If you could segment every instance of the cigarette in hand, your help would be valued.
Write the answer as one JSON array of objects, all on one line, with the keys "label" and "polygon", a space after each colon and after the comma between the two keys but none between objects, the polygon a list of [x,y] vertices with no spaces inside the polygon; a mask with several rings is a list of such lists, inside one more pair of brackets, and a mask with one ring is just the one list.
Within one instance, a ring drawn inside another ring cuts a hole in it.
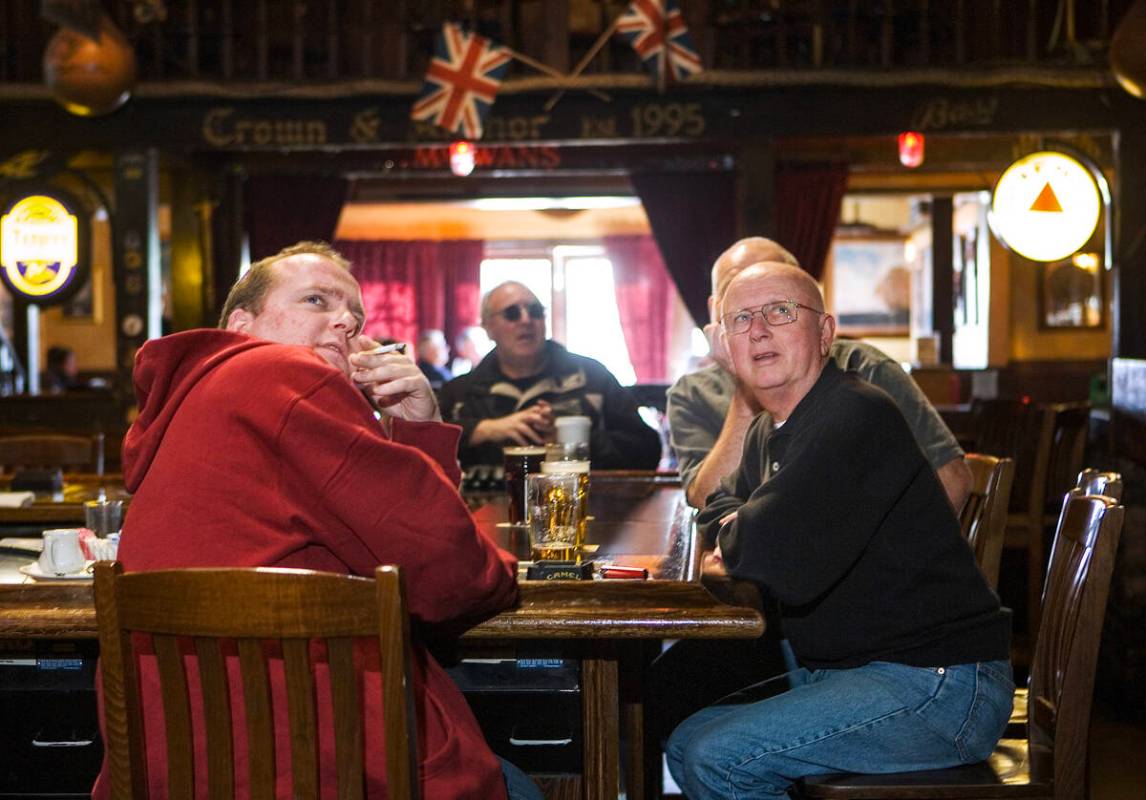
[{"label": "cigarette in hand", "polygon": [[370,350],[360,351],[360,355],[376,355],[394,352],[404,355],[406,350],[406,343],[402,342],[397,342],[390,344],[380,345]]}]

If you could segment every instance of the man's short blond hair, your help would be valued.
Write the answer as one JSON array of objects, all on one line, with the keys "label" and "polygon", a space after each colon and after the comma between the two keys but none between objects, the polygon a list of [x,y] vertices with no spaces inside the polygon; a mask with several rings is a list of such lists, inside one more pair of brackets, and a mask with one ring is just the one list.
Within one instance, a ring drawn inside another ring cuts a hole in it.
[{"label": "man's short blond hair", "polygon": [[266,296],[273,287],[276,277],[272,267],[277,262],[296,255],[310,254],[324,257],[347,271],[351,271],[351,263],[330,245],[320,241],[300,241],[252,264],[248,270],[231,288],[225,301],[218,324],[219,328],[226,329],[230,315],[235,310],[241,308],[256,316],[262,312]]}]

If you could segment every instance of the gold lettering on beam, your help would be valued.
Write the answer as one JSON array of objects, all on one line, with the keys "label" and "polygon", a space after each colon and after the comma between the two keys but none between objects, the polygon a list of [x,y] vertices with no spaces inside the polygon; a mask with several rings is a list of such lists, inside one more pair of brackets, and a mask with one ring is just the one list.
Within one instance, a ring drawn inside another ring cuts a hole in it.
[{"label": "gold lettering on beam", "polygon": [[961,101],[952,101],[945,98],[936,98],[928,101],[918,108],[912,116],[910,128],[918,131],[939,130],[950,128],[980,127],[990,125],[993,121],[998,108],[998,97],[982,97]]},{"label": "gold lettering on beam", "polygon": [[580,121],[581,125],[580,138],[617,138],[617,127],[615,117],[603,117],[583,116]]},{"label": "gold lettering on beam", "polygon": [[204,118],[202,129],[203,139],[210,145],[221,148],[235,146],[278,147],[323,145],[329,140],[325,121],[312,119],[235,119],[233,108],[218,108],[208,111]]},{"label": "gold lettering on beam", "polygon": [[218,108],[209,110],[205,115],[202,130],[203,139],[209,144],[218,147],[225,147],[233,143],[234,139],[224,128],[226,122],[235,110],[231,108]]}]

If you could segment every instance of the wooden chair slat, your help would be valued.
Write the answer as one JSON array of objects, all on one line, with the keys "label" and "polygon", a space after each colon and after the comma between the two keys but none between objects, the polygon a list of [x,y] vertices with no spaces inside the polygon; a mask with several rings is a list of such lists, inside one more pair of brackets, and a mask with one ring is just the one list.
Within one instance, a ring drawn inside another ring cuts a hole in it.
[{"label": "wooden chair slat", "polygon": [[234,795],[234,765],[230,691],[225,663],[218,640],[212,638],[196,637],[194,642],[200,677],[200,683],[203,700],[207,747],[208,788],[210,797],[229,797]]},{"label": "wooden chair slat", "polygon": [[262,640],[245,638],[238,640],[239,657],[241,670],[247,733],[247,756],[252,798],[256,800],[274,798],[276,771],[274,745],[275,739],[267,665],[264,659]]},{"label": "wooden chair slat", "polygon": [[[389,680],[383,679],[383,696],[384,724],[388,756],[387,761],[388,784],[392,796],[411,798],[415,800],[419,797],[417,756],[415,742],[407,737],[407,731],[416,729],[413,690],[410,680]],[[409,625],[409,616],[406,609],[403,578],[398,568],[382,567],[376,571],[378,606],[380,610],[379,643],[383,676],[408,676],[412,673]]]},{"label": "wooden chair slat", "polygon": [[344,796],[358,800],[362,795],[361,781],[355,779],[362,771],[362,741],[361,694],[354,664],[354,640],[342,637],[327,639],[333,707],[336,758],[339,792]]},{"label": "wooden chair slat", "polygon": [[179,642],[174,636],[153,636],[153,645],[156,656],[161,686],[166,732],[167,750],[168,796],[174,800],[189,800],[193,796],[194,774],[194,764],[191,731],[191,721],[186,676]]},{"label": "wooden chair slat", "polygon": [[315,798],[318,794],[318,755],[314,683],[311,669],[309,639],[290,639],[283,642],[284,665],[288,700],[293,785],[293,797],[298,798]]}]

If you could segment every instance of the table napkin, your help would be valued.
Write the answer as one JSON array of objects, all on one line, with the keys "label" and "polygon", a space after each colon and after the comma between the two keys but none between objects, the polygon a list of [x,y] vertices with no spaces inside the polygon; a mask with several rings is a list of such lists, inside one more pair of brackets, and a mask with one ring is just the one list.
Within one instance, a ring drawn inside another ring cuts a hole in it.
[{"label": "table napkin", "polygon": [[31,491],[6,491],[0,493],[0,508],[18,508],[32,505],[36,495]]}]

